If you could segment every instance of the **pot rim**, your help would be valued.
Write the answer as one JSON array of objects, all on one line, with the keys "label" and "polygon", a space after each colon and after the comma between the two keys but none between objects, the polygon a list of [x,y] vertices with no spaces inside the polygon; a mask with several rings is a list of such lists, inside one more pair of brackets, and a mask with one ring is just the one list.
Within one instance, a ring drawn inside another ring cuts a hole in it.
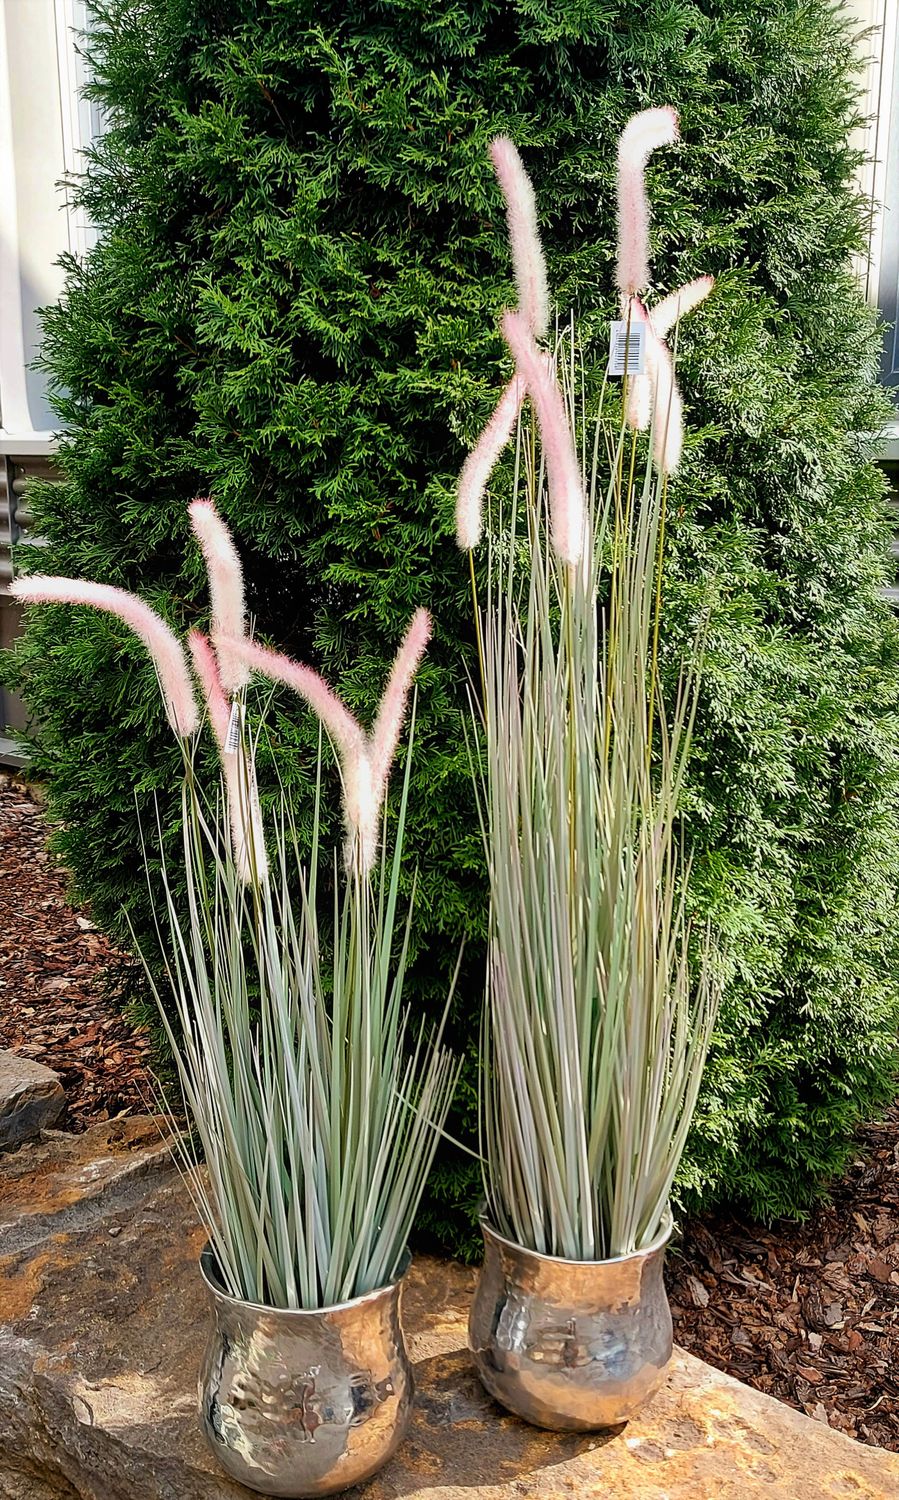
[{"label": "pot rim", "polygon": [[665,1248],[672,1237],[674,1226],[673,1215],[669,1204],[664,1211],[659,1233],[649,1246],[623,1255],[591,1260],[582,1260],[550,1255],[532,1249],[502,1235],[487,1218],[487,1204],[479,1214],[478,1221],[483,1234],[516,1253],[550,1265],[584,1268],[591,1267],[603,1267],[646,1258]]},{"label": "pot rim", "polygon": [[235,1307],[277,1317],[294,1318],[318,1318],[352,1310],[368,1302],[373,1302],[397,1291],[401,1286],[411,1266],[412,1257],[408,1245],[404,1250],[396,1277],[385,1285],[339,1303],[316,1308],[280,1308],[232,1296],[217,1279],[218,1273],[214,1248],[208,1239],[200,1254],[198,1263],[201,1276],[208,1290],[217,1301],[227,1303]]}]

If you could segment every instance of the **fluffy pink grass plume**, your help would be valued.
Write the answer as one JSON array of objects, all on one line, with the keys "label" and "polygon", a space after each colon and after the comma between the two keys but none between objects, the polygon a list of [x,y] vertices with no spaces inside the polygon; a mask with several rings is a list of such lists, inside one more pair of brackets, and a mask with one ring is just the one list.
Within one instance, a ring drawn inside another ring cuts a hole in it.
[{"label": "fluffy pink grass plume", "polygon": [[504,449],[512,437],[526,392],[524,381],[516,374],[503,391],[496,407],[475,446],[466,459],[458,481],[456,505],[456,533],[458,545],[464,550],[472,550],[480,541],[483,523],[483,498],[490,475]]},{"label": "fluffy pink grass plume", "polygon": [[670,294],[648,312],[638,296],[623,299],[622,315],[648,324],[644,372],[629,378],[626,417],[631,428],[644,430],[653,422],[653,458],[660,473],[671,474],[680,464],[683,447],[683,404],[675,375],[672,356],[663,336],[708,296],[714,285],[713,277],[705,276],[686,284]]},{"label": "fluffy pink grass plume", "polygon": [[231,706],[222,686],[216,655],[210,641],[198,631],[190,631],[188,642],[195,673],[200,683],[210,724],[219,749],[226,791],[233,851],[238,876],[245,885],[255,878],[261,882],[267,877],[268,868],[255,768],[239,747],[234,752],[227,749]]},{"label": "fluffy pink grass plume", "polygon": [[242,565],[229,529],[222,520],[211,500],[197,499],[189,507],[190,521],[206,562],[211,604],[212,624],[211,632],[217,655],[222,686],[226,694],[231,696],[245,686],[249,676],[246,664],[222,643],[225,637],[240,637],[244,635],[246,612]]},{"label": "fluffy pink grass plume", "polygon": [[662,299],[652,308],[650,316],[653,327],[660,338],[664,338],[681,319],[692,311],[706,299],[714,287],[714,277],[704,276],[685,284]]},{"label": "fluffy pink grass plume", "polygon": [[625,322],[629,316],[633,324],[640,323],[647,325],[644,348],[644,371],[628,376],[626,418],[630,427],[637,430],[645,430],[651,425],[653,405],[653,371],[654,337],[648,314],[640,298],[635,296],[625,300],[622,316]]},{"label": "fluffy pink grass plume", "polygon": [[539,233],[534,189],[515,145],[509,137],[500,136],[491,141],[490,152],[496,174],[505,199],[508,231],[518,296],[518,310],[525,319],[532,333],[539,337],[546,333],[549,322],[549,299],[546,269]]},{"label": "fluffy pink grass plume", "polygon": [[188,644],[195,673],[201,687],[211,727],[220,750],[224,750],[230,718],[230,706],[222,686],[215,654],[208,638],[195,629],[188,633]]},{"label": "fluffy pink grass plume", "polygon": [[671,473],[679,466],[683,447],[683,405],[674,372],[673,361],[669,350],[662,340],[654,340],[654,385],[653,450],[654,460],[660,472],[667,475]]},{"label": "fluffy pink grass plume", "polygon": [[117,617],[139,637],[154,662],[169,723],[178,736],[185,738],[193,734],[198,727],[199,717],[184,651],[179,641],[165,621],[146,603],[130,592],[111,586],[67,578],[37,575],[19,580],[10,587],[9,593],[23,603],[55,603],[88,606]]},{"label": "fluffy pink grass plume", "polygon": [[367,737],[356,719],[319,674],[282,653],[275,652],[249,641],[231,639],[227,645],[239,654],[248,667],[290,687],[312,708],[328,732],[338,752],[343,786],[344,810],[350,841],[358,840],[364,870],[369,870],[373,865],[377,839],[378,808],[374,790],[372,770]]},{"label": "fluffy pink grass plume", "polygon": [[414,678],[431,636],[432,626],[431,618],[427,610],[419,608],[415,612],[394,661],[371,734],[370,745],[375,791],[382,802],[406,713],[409,695]]},{"label": "fluffy pink grass plume", "polygon": [[363,875],[371,872],[377,852],[379,823],[390,770],[405,715],[411,684],[430,636],[432,620],[425,609],[416,612],[397,653],[370,737],[321,676],[311,669],[283,655],[246,640],[229,640],[228,644],[250,668],[292,688],[313,709],[329,733],[338,751],[343,785],[344,811],[348,831],[347,862],[351,867],[357,853]]},{"label": "fluffy pink grass plume", "polygon": [[585,505],[583,484],[562,392],[546,357],[541,354],[523,317],[518,313],[506,311],[502,323],[503,332],[534,406],[540,428],[546,465],[554,548],[565,563],[575,565],[582,559],[585,539]]},{"label": "fluffy pink grass plume", "polygon": [[634,295],[649,283],[649,235],[650,213],[645,184],[645,169],[648,158],[653,151],[676,140],[678,136],[678,116],[671,107],[647,109],[633,116],[626,125],[619,140],[617,186],[618,208],[618,249],[616,278],[618,287],[625,296]]},{"label": "fluffy pink grass plume", "polygon": [[288,686],[306,701],[323,723],[342,756],[356,754],[364,746],[365,736],[359,723],[321,676],[312,669],[282,653],[263,647],[249,640],[230,638],[227,643],[241,658],[248,668]]}]

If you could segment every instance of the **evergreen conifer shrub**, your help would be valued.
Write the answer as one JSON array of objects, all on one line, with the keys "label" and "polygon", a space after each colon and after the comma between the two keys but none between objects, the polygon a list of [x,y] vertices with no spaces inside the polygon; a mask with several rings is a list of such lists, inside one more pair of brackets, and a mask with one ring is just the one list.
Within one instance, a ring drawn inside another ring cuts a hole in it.
[{"label": "evergreen conifer shrub", "polygon": [[[408,845],[419,861],[418,982],[423,1007],[439,994],[465,935],[455,1034],[474,1052],[483,985],[484,874],[462,726],[473,636],[467,569],[453,542],[453,481],[509,370],[496,321],[513,296],[502,206],[485,147],[500,130],[514,137],[532,174],[559,315],[574,313],[599,379],[613,298],[615,137],[633,109],[664,102],[679,109],[683,142],[650,161],[656,292],[711,270],[717,290],[681,331],[678,354],[689,446],[671,495],[666,612],[672,673],[700,600],[713,600],[709,648],[687,809],[695,907],[711,914],[722,937],[727,993],[682,1184],[693,1200],[731,1199],[766,1215],[800,1210],[843,1158],[854,1122],[886,1099],[894,1083],[897,983],[899,638],[880,593],[888,547],[881,479],[870,458],[885,408],[876,384],[879,333],[856,288],[849,259],[864,242],[850,129],[857,111],[849,23],[824,0],[388,0],[96,0],[88,45],[106,124],[80,192],[100,236],[84,265],[70,259],[64,300],[46,313],[46,355],[62,430],[62,481],[34,495],[42,568],[135,588],[181,626],[206,620],[202,561],[187,537],[186,502],[211,493],[239,539],[258,633],[322,669],[366,722],[407,619],[419,603],[431,608],[438,629],[421,677]],[[145,941],[151,924],[139,854],[138,819],[157,793],[164,835],[177,850],[176,759],[140,649],[106,619],[50,609],[31,618],[15,670],[34,712],[33,766],[48,779],[58,843],[101,924],[121,938],[125,911]],[[427,1222],[446,1244],[469,1245],[478,1168],[448,1150],[434,1181]],[[308,792],[316,731],[286,696],[273,702],[269,755],[300,793]],[[455,1129],[473,1124],[470,1084]]]}]

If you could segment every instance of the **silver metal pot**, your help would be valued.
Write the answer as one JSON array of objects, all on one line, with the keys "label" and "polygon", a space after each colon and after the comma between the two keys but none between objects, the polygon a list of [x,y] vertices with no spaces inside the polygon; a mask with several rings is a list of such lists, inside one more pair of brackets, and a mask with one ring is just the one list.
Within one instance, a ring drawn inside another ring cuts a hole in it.
[{"label": "silver metal pot", "polygon": [[317,1311],[284,1311],[233,1299],[222,1287],[212,1249],[207,1245],[199,1264],[212,1301],[214,1322],[201,1367],[199,1386],[200,1419],[214,1455],[230,1476],[265,1495],[293,1498],[329,1495],[366,1480],[388,1461],[403,1438],[412,1409],[413,1379],[400,1324],[401,1286],[409,1263],[408,1256],[395,1283],[345,1303]]},{"label": "silver metal pot", "polygon": [[664,1252],[673,1230],[669,1213],[654,1244],[636,1254],[595,1262],[573,1261],[540,1254],[504,1239],[482,1218],[485,1259],[470,1311],[469,1344],[480,1378],[491,1396],[533,1425],[558,1430],[591,1430],[618,1425],[635,1415],[661,1383],[672,1352],[672,1320],[663,1281]]}]

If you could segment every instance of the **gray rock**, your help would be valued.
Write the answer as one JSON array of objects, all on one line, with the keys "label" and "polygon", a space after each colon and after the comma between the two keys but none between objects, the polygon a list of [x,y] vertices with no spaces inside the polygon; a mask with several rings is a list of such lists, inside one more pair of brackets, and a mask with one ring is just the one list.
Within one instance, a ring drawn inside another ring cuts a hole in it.
[{"label": "gray rock", "polygon": [[[95,1127],[82,1136],[52,1135],[0,1160],[0,1500],[250,1500],[250,1493],[219,1472],[198,1429],[195,1380],[209,1316],[195,1263],[205,1238],[151,1121],[134,1119]],[[467,1313],[475,1272],[455,1264],[424,1258],[414,1265],[403,1307],[418,1389],[413,1430],[394,1461],[357,1497],[380,1500],[632,1500],[895,1500],[899,1493],[899,1455],[861,1445],[678,1351],[667,1384],[640,1419],[611,1434],[579,1436],[539,1432],[504,1414],[485,1397],[465,1349]]]},{"label": "gray rock", "polygon": [[64,1092],[58,1076],[49,1069],[40,1064],[9,1051],[0,1050],[0,1149],[14,1147],[40,1134],[42,1130],[53,1126],[58,1119],[65,1102]]}]

